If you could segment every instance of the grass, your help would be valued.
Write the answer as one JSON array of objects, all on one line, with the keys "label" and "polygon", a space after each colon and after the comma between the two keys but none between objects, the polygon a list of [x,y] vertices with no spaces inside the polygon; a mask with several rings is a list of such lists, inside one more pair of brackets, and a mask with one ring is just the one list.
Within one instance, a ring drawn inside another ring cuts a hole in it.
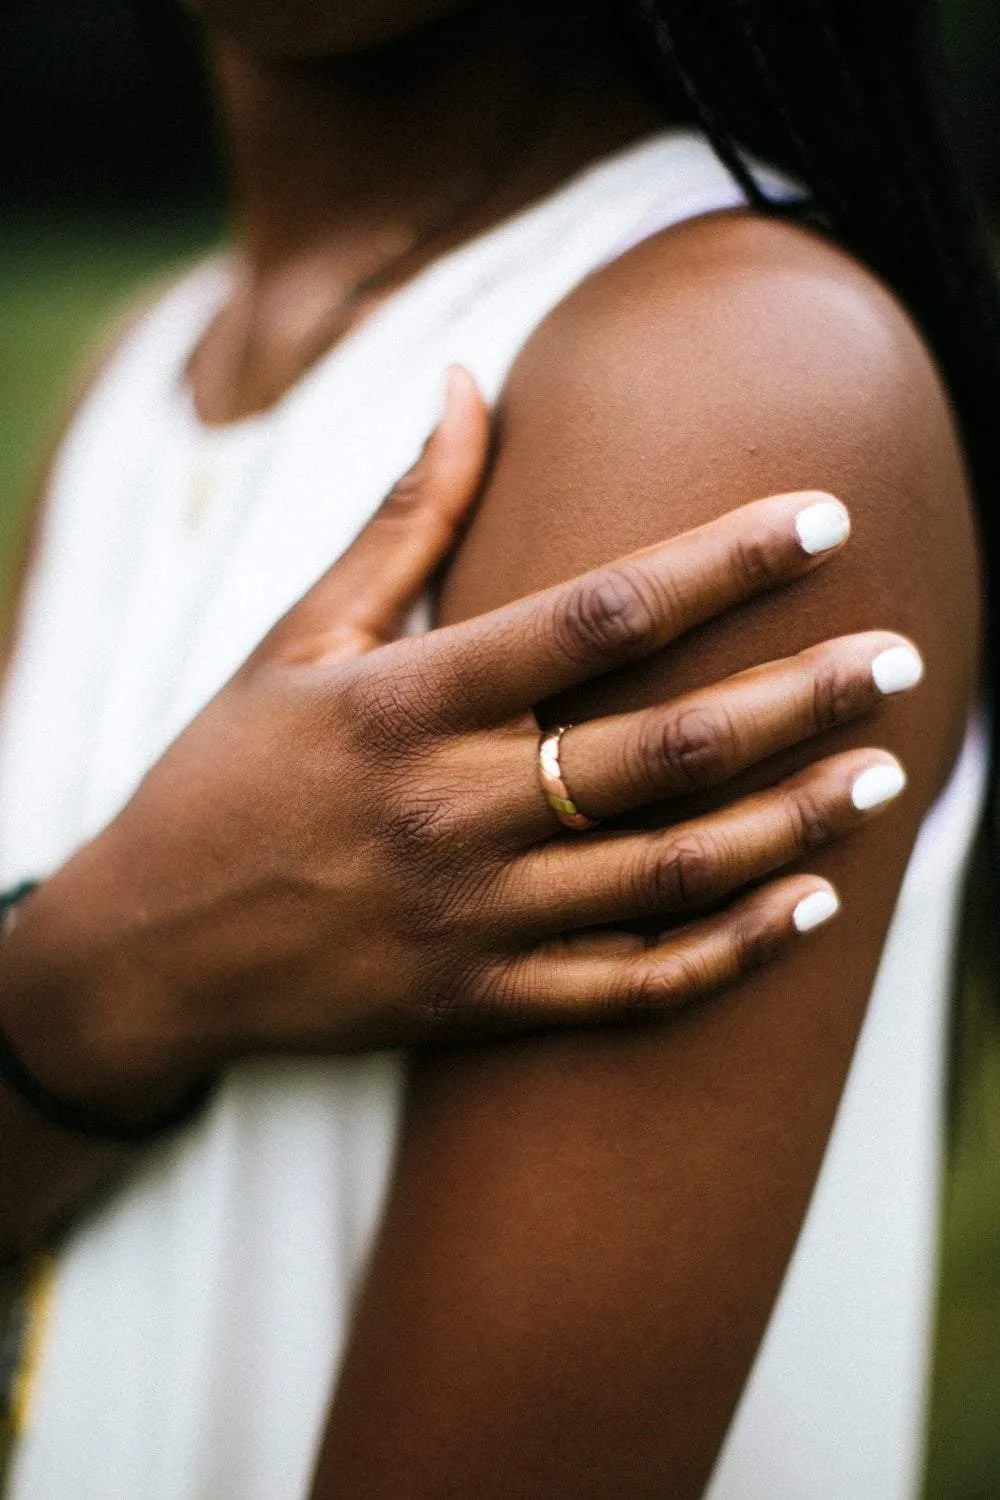
[{"label": "grass", "polygon": [[72,388],[74,374],[98,344],[102,329],[138,290],[194,254],[206,241],[206,231],[197,225],[139,226],[112,233],[61,226],[0,224],[0,479],[0,550],[6,554],[21,519],[24,501],[35,476],[39,457],[51,440]]},{"label": "grass", "polygon": [[1000,959],[996,938],[997,889],[981,857],[973,873],[963,950],[972,955],[957,1000],[958,1034],[953,1130],[945,1192],[938,1319],[925,1492],[926,1500],[995,1500],[1000,1494],[1000,982]]},{"label": "grass", "polygon": [[[980,966],[966,987],[961,1008],[967,1020],[960,1072],[962,1080],[947,1179],[940,1302],[925,1500],[996,1500],[1000,1495],[1000,1009],[990,995],[996,965]],[[10,551],[39,455],[49,439],[72,384],[72,373],[96,342],[101,326],[136,290],[190,256],[207,240],[202,227],[183,224],[106,233],[0,226],[0,367],[4,381],[0,399],[0,555]],[[984,927],[993,901],[982,890],[978,917]]]}]

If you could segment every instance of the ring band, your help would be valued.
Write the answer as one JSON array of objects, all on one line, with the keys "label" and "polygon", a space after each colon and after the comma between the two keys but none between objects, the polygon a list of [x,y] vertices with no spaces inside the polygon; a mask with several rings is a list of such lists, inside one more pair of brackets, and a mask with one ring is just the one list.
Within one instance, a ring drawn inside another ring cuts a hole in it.
[{"label": "ring band", "polygon": [[538,750],[538,763],[540,784],[547,803],[563,826],[578,831],[583,831],[594,828],[600,820],[590,818],[581,812],[570,794],[562,773],[560,761],[560,748],[562,737],[570,726],[563,726],[554,730],[544,732],[541,737]]}]

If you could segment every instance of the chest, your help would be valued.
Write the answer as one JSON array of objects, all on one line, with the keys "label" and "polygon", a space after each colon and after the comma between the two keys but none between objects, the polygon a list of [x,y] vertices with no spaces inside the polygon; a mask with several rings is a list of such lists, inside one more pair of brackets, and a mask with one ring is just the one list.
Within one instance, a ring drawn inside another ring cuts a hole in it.
[{"label": "chest", "polygon": [[271,626],[351,544],[396,479],[413,461],[438,416],[447,364],[456,358],[470,366],[488,397],[494,396],[524,335],[516,319],[482,321],[457,317],[357,343],[264,417],[213,430],[199,424],[171,381],[148,382],[143,393],[120,390],[85,416],[63,454],[49,502],[49,524],[23,618],[19,653],[5,704],[0,753],[0,862],[12,873],[51,869],[115,815],[154,760],[241,663]]}]

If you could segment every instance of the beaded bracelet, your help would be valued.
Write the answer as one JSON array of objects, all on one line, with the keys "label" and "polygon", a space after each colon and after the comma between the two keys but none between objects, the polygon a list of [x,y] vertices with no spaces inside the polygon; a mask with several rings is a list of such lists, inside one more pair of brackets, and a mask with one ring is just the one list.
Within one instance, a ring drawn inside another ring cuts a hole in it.
[{"label": "beaded bracelet", "polygon": [[[150,1143],[173,1132],[189,1122],[203,1110],[217,1087],[218,1077],[213,1074],[197,1081],[176,1105],[149,1121],[137,1125],[112,1119],[86,1105],[69,1102],[52,1093],[31,1073],[0,1030],[0,1079],[41,1116],[69,1133],[108,1143],[135,1146]],[[19,903],[37,887],[38,882],[26,881],[0,895],[0,936],[11,930]]]}]

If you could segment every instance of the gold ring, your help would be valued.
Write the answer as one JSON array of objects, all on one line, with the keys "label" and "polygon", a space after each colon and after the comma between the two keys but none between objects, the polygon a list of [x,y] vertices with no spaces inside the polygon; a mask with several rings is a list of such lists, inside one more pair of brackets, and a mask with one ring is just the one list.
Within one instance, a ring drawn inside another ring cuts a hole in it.
[{"label": "gold ring", "polygon": [[599,820],[590,818],[581,812],[571,795],[562,774],[560,762],[560,748],[562,737],[570,726],[564,726],[543,733],[540,739],[538,751],[538,763],[540,784],[547,803],[562,825],[577,831],[584,831],[596,827]]}]

